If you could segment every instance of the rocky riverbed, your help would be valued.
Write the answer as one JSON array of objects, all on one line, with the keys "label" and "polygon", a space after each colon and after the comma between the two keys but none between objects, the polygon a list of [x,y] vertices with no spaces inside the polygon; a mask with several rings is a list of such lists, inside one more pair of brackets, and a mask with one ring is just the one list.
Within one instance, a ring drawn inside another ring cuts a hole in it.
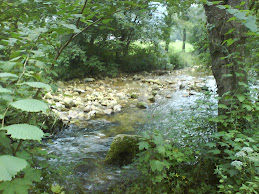
[{"label": "rocky riverbed", "polygon": [[[62,176],[54,177],[56,183],[64,187],[68,193],[102,193],[108,193],[108,188],[121,183],[128,178],[133,180],[136,175],[136,171],[126,166],[121,169],[120,165],[128,164],[133,158],[122,159],[117,156],[135,156],[135,149],[128,150],[126,144],[129,137],[138,137],[142,131],[147,131],[155,129],[166,135],[170,132],[171,136],[175,138],[182,138],[186,132],[182,126],[186,119],[191,118],[193,113],[191,107],[201,94],[199,91],[211,89],[210,85],[215,85],[214,79],[210,76],[201,75],[192,69],[187,69],[179,71],[157,71],[150,73],[145,72],[135,75],[125,75],[115,78],[108,78],[97,80],[90,78],[86,78],[83,80],[73,80],[69,82],[59,82],[59,90],[55,93],[47,93],[44,97],[51,107],[55,114],[71,125],[67,129],[59,131],[56,135],[51,137],[45,144],[45,148],[49,155],[55,155],[56,157],[49,160],[49,172],[61,172]],[[129,147],[133,147],[135,141]],[[123,149],[117,150],[118,146]],[[123,145],[118,143],[122,141]]]},{"label": "rocky riverbed", "polygon": [[78,126],[86,126],[89,120],[106,115],[109,115],[120,112],[124,109],[130,107],[137,107],[141,109],[145,109],[151,104],[164,98],[170,98],[173,92],[184,89],[187,92],[181,97],[190,97],[188,96],[193,95],[202,90],[206,90],[205,82],[204,78],[198,78],[189,80],[182,75],[189,74],[195,70],[191,68],[183,70],[167,71],[155,71],[150,73],[144,72],[133,75],[125,75],[115,78],[107,78],[96,80],[93,78],[86,78],[82,80],[77,79],[66,82],[58,82],[59,90],[55,93],[46,93],[44,98],[50,105],[53,112],[66,123],[74,124]]}]

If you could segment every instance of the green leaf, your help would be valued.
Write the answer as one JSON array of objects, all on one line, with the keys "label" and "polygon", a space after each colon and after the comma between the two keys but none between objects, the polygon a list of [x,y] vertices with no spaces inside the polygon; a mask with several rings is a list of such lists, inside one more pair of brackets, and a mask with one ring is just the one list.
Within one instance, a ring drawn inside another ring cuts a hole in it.
[{"label": "green leaf", "polygon": [[83,17],[83,14],[71,14],[72,16],[76,18],[80,18]]},{"label": "green leaf", "polygon": [[156,148],[160,154],[164,154],[165,152],[166,151],[164,146],[160,145],[159,144]]},{"label": "green leaf", "polygon": [[235,39],[228,39],[224,41],[223,44],[226,42],[227,42],[227,46],[231,46],[235,41]]},{"label": "green leaf", "polygon": [[140,150],[148,149],[150,146],[148,142],[142,141],[138,143],[139,147],[139,151]]},{"label": "green leaf", "polygon": [[154,143],[157,145],[165,143],[164,142],[164,140],[161,134],[156,134],[153,139],[154,139]]},{"label": "green leaf", "polygon": [[17,109],[19,109],[23,111],[32,112],[38,112],[43,111],[41,112],[46,112],[46,111],[48,108],[47,104],[46,104],[43,102],[38,100],[32,99],[24,99],[22,100],[16,101],[10,104],[12,106]]},{"label": "green leaf", "polygon": [[247,19],[246,14],[247,13],[239,11],[235,14],[235,18],[236,17],[241,20],[246,20]]},{"label": "green leaf", "polygon": [[253,110],[253,109],[250,105],[244,104],[241,106],[245,108],[249,111]]},{"label": "green leaf", "polygon": [[57,184],[55,185],[51,185],[51,191],[55,193],[60,193],[62,190],[64,188]]},{"label": "green leaf", "polygon": [[103,19],[102,22],[104,24],[106,24],[113,20],[114,19]]},{"label": "green leaf", "polygon": [[241,94],[238,94],[236,95],[239,101],[242,102],[247,98],[245,96]]},{"label": "green leaf", "polygon": [[230,8],[232,9],[227,9],[227,12],[231,13],[229,14],[234,14],[240,11],[236,10],[238,9],[234,9]]},{"label": "green leaf", "polygon": [[229,30],[225,35],[230,34],[236,29],[234,28],[233,28]]},{"label": "green leaf", "polygon": [[205,145],[211,148],[214,147],[216,147],[216,143],[212,142],[210,142]]},{"label": "green leaf", "polygon": [[9,93],[9,94],[13,92],[5,88],[1,88],[0,86],[0,93]]},{"label": "green leaf", "polygon": [[0,138],[1,146],[4,147],[5,151],[11,150],[10,149],[11,139],[8,137],[7,137],[5,132],[3,131],[1,131],[0,134]]},{"label": "green leaf", "polygon": [[65,24],[60,24],[63,25],[65,27],[70,29],[74,31],[74,33],[78,33],[81,31],[75,26],[77,25],[71,24],[63,23]]},{"label": "green leaf", "polygon": [[32,125],[26,124],[13,124],[15,125],[10,125],[1,129],[2,130],[7,130],[7,134],[10,134],[12,138],[18,139],[29,140],[36,140],[40,141],[44,135],[43,131],[37,127]]},{"label": "green leaf", "polygon": [[246,21],[245,21],[244,25],[253,32],[258,32],[258,28],[256,22],[256,18],[253,16],[248,16]]},{"label": "green leaf", "polygon": [[220,154],[221,153],[219,149],[214,149],[216,150],[210,150],[209,153],[211,153],[215,155]]},{"label": "green leaf", "polygon": [[158,160],[151,160],[150,165],[151,163],[151,168],[153,172],[157,170],[157,171],[161,172],[163,170],[164,164],[164,163]]},{"label": "green leaf", "polygon": [[251,120],[252,122],[253,117],[250,115],[247,115],[243,116],[246,120],[250,122]]},{"label": "green leaf", "polygon": [[0,73],[0,78],[17,78],[19,77],[15,74],[9,73]]},{"label": "green leaf", "polygon": [[21,84],[24,85],[22,84],[27,85],[34,88],[41,88],[47,90],[47,91],[51,91],[51,86],[47,84],[40,82],[25,82]]},{"label": "green leaf", "polygon": [[32,183],[33,185],[32,181],[28,180],[24,178],[18,178],[11,181],[7,181],[0,184],[0,190],[4,191],[3,192],[3,194],[26,194],[30,193],[28,191],[31,187]]},{"label": "green leaf", "polygon": [[13,70],[17,63],[16,62],[4,61],[0,61],[0,68],[5,72],[9,72]]},{"label": "green leaf", "polygon": [[227,106],[223,104],[219,104],[218,107],[222,109],[228,109],[228,107]]},{"label": "green leaf", "polygon": [[13,156],[7,155],[2,155],[4,156],[0,156],[0,181],[11,181],[14,176],[20,171],[24,169],[27,165],[27,162],[23,159],[18,158]]},{"label": "green leaf", "polygon": [[6,48],[4,45],[0,45],[0,50],[2,50]]},{"label": "green leaf", "polygon": [[41,181],[40,177],[41,179],[41,171],[38,169],[28,168],[28,167],[24,170],[23,170],[25,174],[25,177],[23,177],[27,180],[32,181],[39,182]]}]

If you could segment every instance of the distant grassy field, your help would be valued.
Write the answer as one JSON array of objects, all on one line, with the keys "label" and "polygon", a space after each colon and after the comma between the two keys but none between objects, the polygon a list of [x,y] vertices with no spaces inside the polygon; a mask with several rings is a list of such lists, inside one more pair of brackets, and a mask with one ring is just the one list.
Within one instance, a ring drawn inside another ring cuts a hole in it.
[{"label": "distant grassy field", "polygon": [[[172,53],[177,53],[181,51],[182,51],[182,41],[178,41],[174,42],[171,42],[169,45],[169,53],[174,52]],[[141,43],[140,41],[136,41],[134,44],[137,46],[141,47],[142,48],[146,48],[151,45],[147,43]],[[186,49],[185,49],[187,53],[190,52],[194,51],[194,49],[193,45],[192,45],[188,43],[186,43]],[[164,49],[165,45],[165,42],[161,42],[160,44]]]},{"label": "distant grassy field", "polygon": [[[177,41],[175,42],[171,42],[169,45],[169,52],[178,52],[182,51],[182,41]],[[190,52],[194,51],[194,49],[193,45],[192,45],[188,43],[187,42],[185,46],[185,50],[186,52]],[[160,43],[164,45],[165,45],[164,41],[163,43]]]},{"label": "distant grassy field", "polygon": [[[186,43],[185,47],[185,51],[187,52],[181,52],[182,50],[182,41],[175,41],[177,42],[172,42],[169,44],[169,48],[168,57],[173,56],[178,59],[178,63],[185,64],[188,66],[198,66],[202,64],[202,63],[197,55],[191,52],[195,50],[193,45],[189,43]],[[153,45],[150,44],[152,43],[142,43],[139,41],[137,41],[133,43],[133,44],[141,48],[146,48]],[[160,45],[164,50],[165,47],[165,42],[161,42]]]}]

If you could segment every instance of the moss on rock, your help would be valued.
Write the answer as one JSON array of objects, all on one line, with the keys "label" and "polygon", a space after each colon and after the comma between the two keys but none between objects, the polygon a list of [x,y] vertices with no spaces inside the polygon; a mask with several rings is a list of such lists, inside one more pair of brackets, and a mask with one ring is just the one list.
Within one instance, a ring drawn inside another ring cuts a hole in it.
[{"label": "moss on rock", "polygon": [[140,136],[134,135],[122,134],[118,134],[114,139],[111,145],[111,147],[106,157],[105,162],[107,164],[120,165],[118,166],[126,165],[131,163],[138,152],[139,151],[138,146],[138,144],[140,140]]}]

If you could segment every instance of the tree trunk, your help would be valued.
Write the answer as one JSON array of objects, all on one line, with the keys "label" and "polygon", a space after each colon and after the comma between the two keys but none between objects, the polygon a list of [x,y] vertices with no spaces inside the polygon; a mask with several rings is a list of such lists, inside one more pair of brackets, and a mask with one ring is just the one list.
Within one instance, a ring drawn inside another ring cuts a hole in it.
[{"label": "tree trunk", "polygon": [[184,28],[183,31],[183,38],[182,51],[185,52],[186,38],[186,28]]},{"label": "tree trunk", "polygon": [[[240,91],[239,82],[246,82],[246,75],[242,69],[243,65],[242,61],[245,55],[245,35],[246,29],[243,24],[239,23],[235,21],[228,21],[232,16],[223,9],[219,9],[216,5],[209,6],[205,4],[205,11],[207,18],[207,25],[210,42],[210,50],[212,61],[212,71],[214,76],[216,80],[218,92],[219,97],[223,97],[227,92],[230,96],[242,91]],[[245,0],[225,0],[221,5],[230,5],[232,8],[238,5]],[[223,104],[230,107],[230,103],[226,99],[222,98],[219,100],[219,104]],[[225,109],[223,110],[219,108],[218,115],[226,115],[228,111]],[[236,40],[234,43],[228,46],[224,41],[229,39]],[[236,28],[234,32],[227,34],[232,28]],[[238,76],[237,72],[238,73],[242,73],[244,76]],[[238,55],[234,55],[235,52]]]},{"label": "tree trunk", "polygon": [[165,43],[165,50],[168,54],[169,49],[170,39],[168,38]]}]

